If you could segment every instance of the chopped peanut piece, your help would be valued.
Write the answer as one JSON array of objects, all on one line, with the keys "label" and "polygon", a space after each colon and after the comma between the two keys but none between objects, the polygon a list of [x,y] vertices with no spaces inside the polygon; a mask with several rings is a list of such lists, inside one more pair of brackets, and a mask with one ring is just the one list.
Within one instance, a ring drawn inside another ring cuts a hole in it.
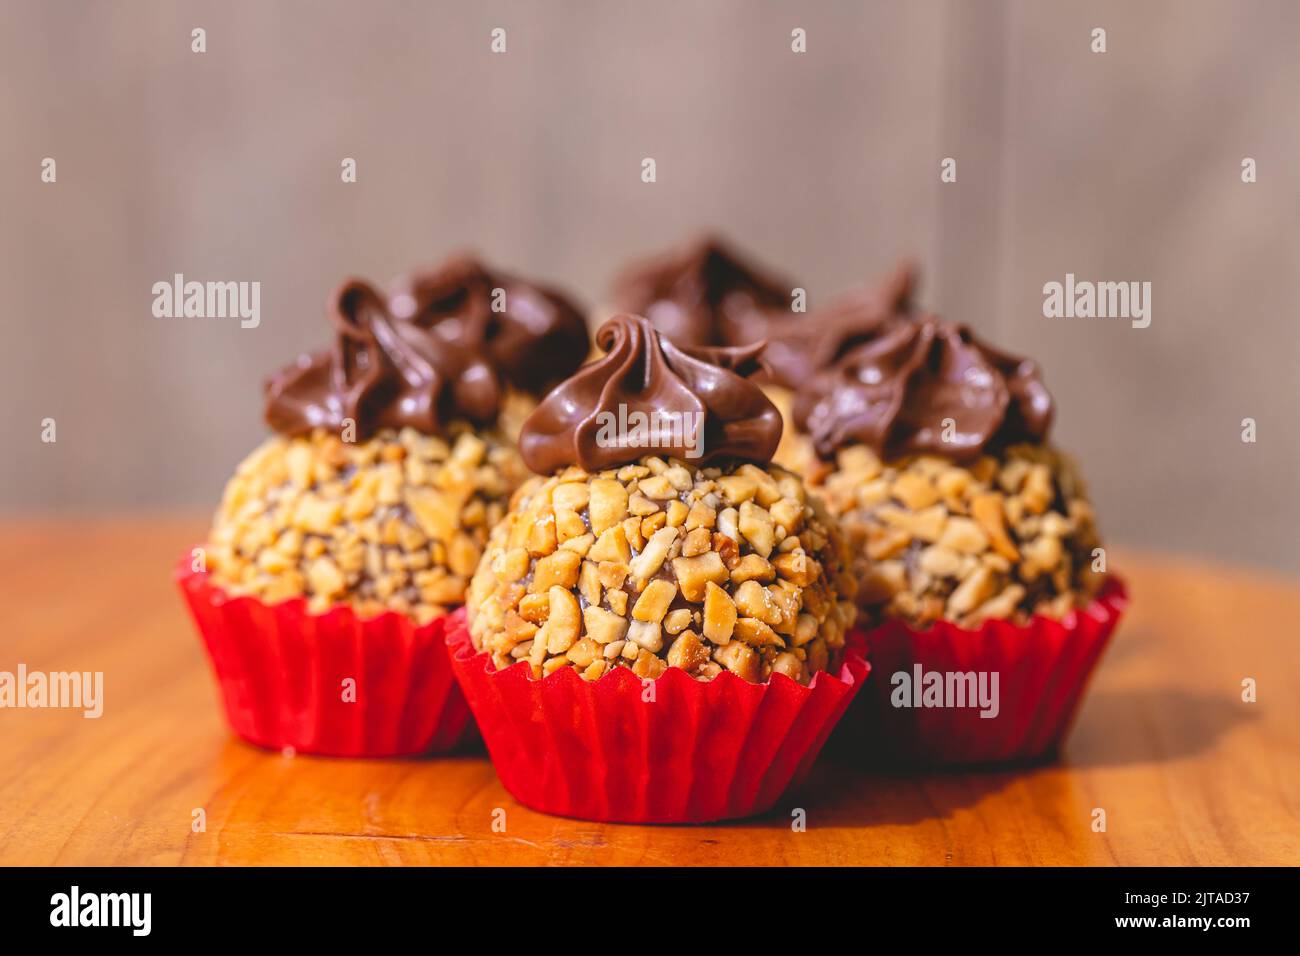
[{"label": "chopped peanut piece", "polygon": [[1021,558],[1018,550],[1007,534],[1004,522],[1003,497],[1000,493],[991,492],[974,496],[971,501],[971,513],[988,537],[994,549],[1008,560],[1014,562]]},{"label": "chopped peanut piece", "polygon": [[709,651],[693,631],[687,630],[682,633],[673,643],[668,652],[667,661],[669,666],[681,668],[688,671],[693,671],[708,661],[710,656]]},{"label": "chopped peanut piece", "polygon": [[582,611],[586,632],[591,639],[601,644],[608,644],[623,640],[627,632],[628,622],[622,615],[594,606],[589,606]]},{"label": "chopped peanut piece", "polygon": [[602,650],[600,644],[589,638],[583,638],[575,643],[567,650],[566,655],[569,663],[580,669],[584,669],[600,656]]},{"label": "chopped peanut piece", "polygon": [[743,679],[752,682],[757,680],[759,656],[755,651],[744,643],[737,641],[716,649],[712,652],[714,659],[725,668]]},{"label": "chopped peanut piece", "polygon": [[679,532],[677,528],[663,528],[655,533],[646,543],[644,548],[629,564],[630,573],[635,579],[643,581],[648,579],[659,570],[667,556],[669,548],[676,539]]},{"label": "chopped peanut piece", "polygon": [[701,528],[713,529],[717,516],[716,510],[703,501],[698,501],[690,507],[685,519],[686,528],[688,532]]},{"label": "chopped peanut piece", "polygon": [[810,586],[821,574],[821,566],[803,551],[782,554],[773,560],[773,564],[777,572],[783,580],[789,581],[801,587]]},{"label": "chopped peanut piece", "polygon": [[622,525],[615,525],[601,533],[587,555],[591,560],[599,562],[612,562],[626,565],[631,559],[632,553]]},{"label": "chopped peanut piece", "polygon": [[328,557],[323,555],[312,562],[307,571],[307,580],[311,594],[330,599],[341,593],[346,585],[343,575],[336,564]]},{"label": "chopped peanut piece", "polygon": [[722,584],[728,580],[729,572],[717,552],[711,551],[692,557],[680,557],[673,560],[672,566],[683,595],[688,601],[697,602],[703,600],[706,583]]},{"label": "chopped peanut piece", "polygon": [[663,645],[661,628],[658,622],[634,621],[629,623],[627,634],[628,640],[653,653],[659,651]]},{"label": "chopped peanut piece", "polygon": [[766,559],[771,554],[775,544],[775,532],[771,514],[766,510],[748,501],[741,505],[739,516],[739,524],[740,532],[757,553]]},{"label": "chopped peanut piece", "polygon": [[552,586],[549,593],[550,611],[545,623],[538,632],[538,640],[544,636],[548,654],[558,654],[566,652],[575,642],[579,636],[582,617],[578,602],[572,592],[561,586]]},{"label": "chopped peanut piece", "polygon": [[590,487],[589,518],[592,531],[598,537],[607,529],[623,521],[628,516],[628,493],[626,488],[615,479],[593,479]]},{"label": "chopped peanut piece", "polygon": [[676,635],[690,625],[692,620],[692,612],[687,608],[680,608],[668,613],[663,620],[664,630],[671,635]]},{"label": "chopped peanut piece", "polygon": [[555,486],[551,493],[551,502],[557,512],[562,510],[575,513],[583,510],[587,505],[590,498],[590,490],[585,482],[564,482]]},{"label": "chopped peanut piece", "polygon": [[751,580],[755,580],[768,584],[776,578],[776,569],[769,561],[757,554],[748,554],[738,560],[734,567],[730,567],[730,576],[732,581],[738,585]]},{"label": "chopped peanut piece", "polygon": [[579,569],[583,557],[571,551],[558,551],[537,560],[529,590],[535,593],[556,586],[571,588],[577,584]]},{"label": "chopped peanut piece", "polygon": [[632,615],[636,621],[657,623],[662,620],[677,592],[677,585],[667,580],[659,579],[650,582],[634,605]]},{"label": "chopped peanut piece", "polygon": [[707,528],[697,528],[686,535],[682,547],[682,555],[689,557],[695,556],[710,550],[712,543],[712,536]]},{"label": "chopped peanut piece", "polygon": [[591,536],[594,541],[594,535],[589,535],[585,524],[576,512],[564,510],[555,510],[555,526],[558,540],[563,543],[575,538]]},{"label": "chopped peanut piece", "polygon": [[733,599],[740,614],[762,620],[771,625],[780,621],[781,615],[771,597],[769,591],[755,581],[747,581],[738,587],[733,595]]},{"label": "chopped peanut piece", "polygon": [[731,597],[723,589],[713,582],[707,582],[703,613],[703,628],[704,636],[717,645],[725,645],[730,641],[737,619],[737,609]]},{"label": "chopped peanut piece", "polygon": [[738,476],[723,476],[717,482],[722,491],[724,499],[729,505],[739,505],[752,499],[757,489],[757,484],[749,478]]}]

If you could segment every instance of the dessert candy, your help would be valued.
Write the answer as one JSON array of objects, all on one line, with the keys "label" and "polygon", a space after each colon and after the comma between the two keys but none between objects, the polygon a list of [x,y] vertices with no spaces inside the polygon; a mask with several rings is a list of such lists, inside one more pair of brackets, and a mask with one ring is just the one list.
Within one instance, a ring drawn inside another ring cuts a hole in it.
[{"label": "dessert candy", "polygon": [[[831,512],[840,519],[854,555],[862,625],[878,678],[848,724],[900,758],[949,763],[1029,759],[1053,750],[1063,738],[1092,668],[1108,640],[1126,600],[1119,580],[1107,575],[1094,516],[1074,463],[1047,442],[1054,406],[1034,363],[993,349],[966,328],[928,316],[895,315],[863,323],[855,336],[849,314],[836,348],[822,353],[824,365],[802,385],[792,404],[807,475]],[[895,674],[914,674],[916,668],[945,674],[996,673],[1002,676],[1000,713],[989,719],[970,709],[915,710],[893,698]]]},{"label": "dessert candy", "polygon": [[549,812],[600,819],[682,822],[760,813],[805,772],[867,670],[860,657],[843,652],[856,607],[842,539],[797,476],[769,462],[781,435],[780,416],[758,387],[747,380],[761,347],[730,349],[678,347],[641,318],[620,314],[604,324],[597,337],[606,356],[580,370],[541,402],[520,433],[520,453],[538,476],[519,490],[505,519],[495,528],[466,598],[467,624],[448,633],[455,668],[502,780],[521,802]]},{"label": "dessert candy", "polygon": [[345,602],[367,617],[391,609],[424,623],[460,603],[491,526],[504,512],[506,499],[526,475],[512,442],[493,427],[503,393],[495,373],[469,342],[444,339],[393,318],[375,289],[352,281],[337,291],[331,310],[337,336],[333,349],[309,355],[275,375],[267,384],[267,421],[277,432],[241,463],[226,489],[212,529],[208,555],[213,581],[233,595],[249,594],[270,603],[304,595],[313,614]]},{"label": "dessert candy", "polygon": [[841,517],[858,559],[859,601],[871,620],[894,616],[920,626],[941,618],[970,626],[989,618],[1025,619],[1035,612],[1057,617],[1088,602],[1099,591],[1103,576],[1093,570],[1095,549],[1100,547],[1092,510],[1073,461],[1045,443],[1054,408],[1034,363],[993,350],[963,327],[946,324],[932,317],[894,316],[873,326],[863,342],[845,347],[795,395],[794,417],[814,451],[806,466],[831,510]]},{"label": "dessert candy", "polygon": [[[527,475],[506,422],[514,396],[577,364],[587,345],[563,316],[577,315],[513,280],[505,280],[510,309],[499,319],[481,301],[485,273],[454,264],[447,273],[468,293],[416,319],[395,317],[381,294],[360,280],[345,283],[330,300],[336,340],[330,349],[304,355],[272,377],[266,385],[266,421],[276,432],[243,460],[227,485],[201,559],[181,568],[180,581],[218,671],[232,724],[241,735],[263,745],[324,753],[373,754],[417,751],[452,744],[469,717],[451,676],[443,639],[444,616],[460,604],[493,524],[504,515],[509,497]],[[530,327],[537,338],[537,354],[551,364],[546,376],[529,370],[523,359]],[[551,337],[580,340],[577,355],[565,360]],[[363,674],[365,706],[349,706],[339,682],[353,680],[353,702],[361,700]]]},{"label": "dessert candy", "polygon": [[[639,677],[655,678],[671,665],[708,680],[727,669],[752,682],[780,672],[802,683],[837,660],[852,617],[853,578],[845,570],[848,554],[797,476],[768,462],[780,438],[781,423],[775,408],[741,375],[754,370],[757,347],[691,353],[660,337],[644,322],[620,316],[604,326],[598,341],[608,354],[564,383],[537,408],[521,436],[521,452],[530,467],[546,476],[522,488],[509,515],[496,529],[471,588],[468,612],[476,647],[490,651],[498,668],[526,659],[537,676],[570,665],[591,681],[615,666],[630,666]],[[672,408],[703,423],[700,449],[665,426],[646,441],[663,454],[643,454],[622,443],[602,442],[602,411],[614,417],[619,406],[651,418]]]}]

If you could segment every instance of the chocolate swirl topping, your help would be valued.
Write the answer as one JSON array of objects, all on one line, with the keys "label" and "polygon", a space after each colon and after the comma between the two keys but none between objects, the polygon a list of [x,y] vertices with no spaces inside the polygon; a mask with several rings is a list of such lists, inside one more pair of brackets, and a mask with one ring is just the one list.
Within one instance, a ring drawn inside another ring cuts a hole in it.
[{"label": "chocolate swirl topping", "polygon": [[1022,441],[1043,442],[1053,418],[1053,403],[1034,362],[1002,353],[979,341],[968,328],[925,317],[893,316],[862,330],[856,339],[846,339],[826,367],[815,374],[796,395],[793,410],[797,427],[810,435],[817,453],[828,460],[842,446],[862,442],[887,459],[913,454],[933,454],[964,461],[989,450]]},{"label": "chocolate swirl topping", "polygon": [[[440,267],[402,277],[395,284],[388,304],[395,316],[444,337],[477,344],[508,385],[538,395],[576,370],[586,359],[591,345],[583,312],[563,293],[489,268],[469,255],[460,255],[449,260]],[[493,311],[495,303],[502,311]]]},{"label": "chocolate swirl topping", "polygon": [[630,266],[615,283],[613,298],[616,309],[647,317],[654,327],[681,347],[746,345],[764,339],[770,319],[793,318],[790,308],[792,286],[746,262],[716,238],[706,237],[684,247]]},{"label": "chocolate swirl topping", "polygon": [[465,419],[479,426],[490,424],[498,415],[501,393],[497,375],[471,337],[437,337],[416,324],[395,319],[378,292],[363,281],[353,279],[339,288],[328,307],[337,332],[333,348],[300,356],[297,362],[274,375],[266,384],[266,421],[275,430],[288,435],[304,434],[318,427],[339,433],[348,419],[354,421],[357,439],[362,441],[381,429],[409,426],[434,435],[453,419]]},{"label": "chocolate swirl topping", "polygon": [[[757,357],[764,343],[738,348],[680,348],[656,331],[646,318],[619,314],[601,325],[596,342],[607,355],[585,366],[548,395],[525,422],[518,442],[524,462],[535,472],[546,475],[573,464],[592,472],[625,464],[651,454],[675,457],[697,464],[728,459],[768,462],[779,443],[782,427],[781,416],[759,387],[745,379],[761,367]],[[638,428],[638,416],[644,416],[644,426]]]},{"label": "chocolate swirl topping", "polygon": [[912,260],[902,260],[878,282],[861,286],[808,313],[803,322],[769,322],[767,332],[768,346],[764,354],[764,362],[772,371],[773,381],[787,388],[797,389],[819,370],[831,364],[856,344],[873,337],[875,327],[894,316],[910,312],[917,279],[917,268]]}]

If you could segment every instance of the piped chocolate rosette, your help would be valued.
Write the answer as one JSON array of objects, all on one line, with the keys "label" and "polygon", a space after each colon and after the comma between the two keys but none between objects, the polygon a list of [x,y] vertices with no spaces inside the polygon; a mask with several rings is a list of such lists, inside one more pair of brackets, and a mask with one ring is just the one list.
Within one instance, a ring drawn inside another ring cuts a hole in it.
[{"label": "piped chocolate rosette", "polygon": [[[561,309],[545,314],[546,295],[510,280],[505,287],[510,309],[494,318],[484,285],[495,277],[456,265],[445,272],[442,305],[405,318],[394,315],[384,297],[363,281],[346,282],[327,307],[335,332],[331,348],[307,354],[273,376],[266,385],[266,421],[276,432],[243,461],[227,484],[200,563],[186,562],[181,582],[216,665],[232,723],[241,735],[264,745],[325,753],[406,753],[449,744],[468,718],[446,661],[442,629],[444,616],[461,604],[492,527],[505,513],[509,497],[529,475],[502,420],[511,393],[542,386],[556,372],[575,367],[586,349],[585,330],[567,327]],[[342,680],[364,681],[366,705],[334,712]],[[523,360],[530,327],[547,373],[529,372]],[[577,343],[576,355],[563,361],[555,337]],[[448,302],[453,286],[463,291],[460,301]],[[324,687],[318,683],[338,670],[338,679]]]},{"label": "piped chocolate rosette", "polygon": [[[681,248],[654,255],[628,266],[615,281],[612,304],[616,310],[645,316],[656,330],[681,347],[736,347],[763,341],[776,323],[800,318],[790,310],[794,285],[750,262],[717,237],[705,236]],[[770,368],[774,358],[770,352],[763,359]]]},{"label": "piped chocolate rosette", "polygon": [[489,267],[470,255],[459,255],[432,269],[413,272],[395,281],[389,294],[389,306],[394,316],[434,335],[456,341],[471,340],[511,392],[534,400],[571,374],[587,358],[590,336],[581,310],[568,296],[557,290]]},{"label": "piped chocolate rosette", "polygon": [[845,638],[856,612],[844,541],[796,475],[770,463],[783,427],[775,407],[746,376],[757,369],[761,345],[730,349],[677,346],[642,317],[618,315],[603,325],[596,338],[605,356],[583,368],[544,399],[522,428],[520,453],[539,476],[520,489],[506,517],[494,530],[467,597],[468,628],[448,635],[457,672],[502,779],[521,802],[551,812],[598,819],[681,822],[745,815],[765,808],[808,766],[866,670],[862,660],[844,661]]},{"label": "piped chocolate rosette", "polygon": [[805,441],[806,473],[844,529],[855,555],[863,619],[874,664],[886,674],[913,670],[1000,672],[1017,686],[1002,685],[1001,724],[965,710],[957,719],[900,710],[887,700],[893,686],[877,687],[884,733],[905,756],[954,762],[1032,757],[1059,743],[1090,668],[1110,634],[1123,601],[1119,582],[1108,579],[1091,506],[1074,462],[1046,441],[1055,409],[1035,364],[982,343],[968,328],[929,316],[898,316],[865,325],[853,335],[848,326],[794,399],[794,417]]},{"label": "piped chocolate rosette", "polygon": [[793,311],[794,283],[760,266],[716,237],[704,236],[683,247],[653,256],[627,267],[615,282],[612,300],[616,310],[647,316],[656,330],[681,347],[746,347],[764,341],[763,367],[754,377],[781,413],[787,431],[773,459],[786,466],[798,460],[791,442],[790,393],[822,365],[824,353],[833,349],[840,338],[868,324],[909,309],[917,275],[913,263],[902,261],[881,282],[856,289],[809,313]]}]

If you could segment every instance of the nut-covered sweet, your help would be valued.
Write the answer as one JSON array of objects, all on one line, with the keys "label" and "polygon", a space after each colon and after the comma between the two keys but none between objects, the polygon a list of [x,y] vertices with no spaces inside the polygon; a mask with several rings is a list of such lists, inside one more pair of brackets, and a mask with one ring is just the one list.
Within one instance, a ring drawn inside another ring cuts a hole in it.
[{"label": "nut-covered sweet", "polygon": [[972,627],[990,618],[1023,621],[1036,612],[1058,619],[1072,609],[1086,605],[1099,590],[1105,574],[1094,570],[1099,544],[1093,512],[1072,460],[1048,445],[1019,444],[962,465],[936,456],[915,456],[884,463],[864,444],[840,448],[833,463],[818,460],[806,438],[803,453],[812,488],[840,522],[852,553],[859,583],[858,598],[867,626],[893,616],[919,627],[941,619]]},{"label": "nut-covered sweet", "polygon": [[[321,429],[302,437],[277,436],[267,440],[243,461],[227,485],[210,534],[207,557],[215,582],[232,595],[253,595],[269,604],[304,595],[313,614],[338,604],[352,605],[363,617],[394,609],[424,623],[461,603],[493,525],[504,515],[509,496],[528,476],[514,446],[496,427],[476,433],[463,423],[450,426],[445,437],[421,434],[412,428],[386,429],[364,442],[347,443]],[[516,570],[520,578],[529,569],[522,561]]]},{"label": "nut-covered sweet", "polygon": [[466,598],[472,641],[501,668],[526,660],[538,678],[569,665],[590,681],[617,667],[629,667],[638,677],[655,679],[671,665],[706,681],[727,670],[756,683],[778,672],[804,683],[836,661],[855,615],[855,582],[842,536],[796,475],[776,466],[695,466],[685,462],[652,456],[592,474],[574,465],[549,478],[536,478],[521,488],[504,520],[493,531]]}]

